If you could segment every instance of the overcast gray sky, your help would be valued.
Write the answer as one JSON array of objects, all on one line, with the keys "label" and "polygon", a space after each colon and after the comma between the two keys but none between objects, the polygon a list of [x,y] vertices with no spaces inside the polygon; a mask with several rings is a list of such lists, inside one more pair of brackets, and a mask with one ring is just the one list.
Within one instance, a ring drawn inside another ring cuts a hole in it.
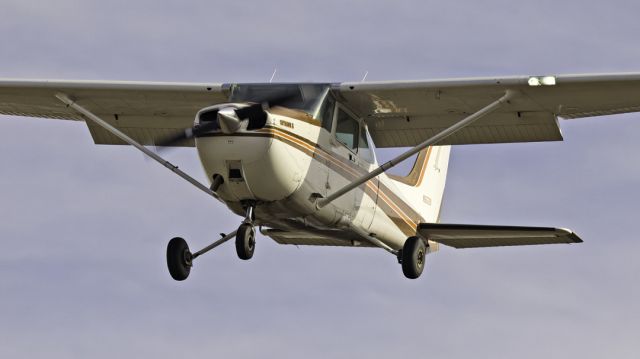
[{"label": "overcast gray sky", "polygon": [[[463,250],[443,249],[431,257],[421,279],[406,281],[395,259],[381,250],[367,250],[281,246],[261,237],[253,261],[239,261],[229,243],[199,260],[187,282],[173,282],[166,271],[164,253],[168,239],[181,234],[196,248],[235,228],[240,219],[132,148],[94,145],[85,124],[0,116],[0,357],[58,358],[167,357],[181,356],[290,358],[417,357],[482,358],[636,358],[640,343],[640,300],[638,251],[640,114],[562,121],[565,142],[454,147],[443,222],[559,226],[572,228],[586,240],[582,245]],[[639,22],[640,5],[634,1],[448,1],[271,1],[265,2],[165,1],[62,1],[0,0],[0,77],[221,82],[268,81],[275,67],[278,81],[355,81],[369,71],[368,80],[420,79],[478,76],[640,71]],[[173,151],[170,158],[199,178],[204,178],[194,150]]]}]

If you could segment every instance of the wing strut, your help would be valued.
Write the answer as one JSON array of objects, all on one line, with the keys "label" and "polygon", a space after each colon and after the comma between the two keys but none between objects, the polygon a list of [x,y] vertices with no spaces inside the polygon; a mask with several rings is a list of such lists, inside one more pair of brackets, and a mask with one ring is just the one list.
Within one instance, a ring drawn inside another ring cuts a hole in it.
[{"label": "wing strut", "polygon": [[512,90],[507,90],[501,98],[472,114],[428,139],[402,154],[391,160],[385,163],[366,175],[345,186],[339,190],[325,198],[318,199],[315,206],[319,209],[371,179],[377,176],[398,164],[427,147],[436,144],[440,141],[474,122],[479,119],[495,111],[508,102],[517,94]]},{"label": "wing strut", "polygon": [[218,200],[218,195],[209,188],[179,169],[179,168],[137,142],[119,130],[97,116],[85,108],[77,104],[75,101],[65,94],[61,93],[57,93],[55,96],[66,105],[111,133],[130,145],[136,148],[152,159],[161,164],[199,189]]}]

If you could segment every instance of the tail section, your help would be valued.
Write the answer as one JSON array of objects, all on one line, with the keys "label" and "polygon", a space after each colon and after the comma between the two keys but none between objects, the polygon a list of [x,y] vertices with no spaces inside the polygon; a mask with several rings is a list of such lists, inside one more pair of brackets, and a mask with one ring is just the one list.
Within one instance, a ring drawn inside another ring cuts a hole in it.
[{"label": "tail section", "polygon": [[410,206],[414,208],[416,212],[420,214],[424,221],[432,223],[439,221],[448,166],[450,151],[450,146],[432,146],[420,152],[412,169],[408,175],[404,177],[392,175],[388,176],[395,181],[399,190]]}]

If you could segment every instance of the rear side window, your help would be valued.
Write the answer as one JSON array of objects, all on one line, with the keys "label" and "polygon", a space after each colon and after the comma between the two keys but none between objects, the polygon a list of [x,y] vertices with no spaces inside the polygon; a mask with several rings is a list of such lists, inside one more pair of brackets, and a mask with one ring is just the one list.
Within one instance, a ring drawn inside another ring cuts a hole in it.
[{"label": "rear side window", "polygon": [[344,111],[342,109],[338,109],[337,123],[336,128],[336,136],[337,140],[352,150],[356,150],[358,145],[359,129],[359,123],[353,118]]}]

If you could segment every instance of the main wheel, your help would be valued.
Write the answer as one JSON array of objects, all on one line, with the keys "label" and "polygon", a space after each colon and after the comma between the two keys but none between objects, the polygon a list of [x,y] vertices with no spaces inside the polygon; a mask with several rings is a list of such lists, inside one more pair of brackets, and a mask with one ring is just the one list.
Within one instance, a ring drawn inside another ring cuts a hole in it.
[{"label": "main wheel", "polygon": [[169,272],[172,278],[178,281],[183,281],[189,276],[192,263],[192,255],[186,242],[183,238],[175,237],[169,241],[167,248],[167,264]]},{"label": "main wheel", "polygon": [[425,264],[425,260],[427,252],[427,245],[425,240],[416,236],[414,236],[407,239],[403,247],[401,255],[402,257],[402,269],[405,276],[410,279],[416,279],[422,274]]},{"label": "main wheel", "polygon": [[247,223],[243,223],[238,229],[236,236],[236,249],[238,257],[243,260],[248,260],[252,258],[255,248],[255,231],[252,225]]}]

